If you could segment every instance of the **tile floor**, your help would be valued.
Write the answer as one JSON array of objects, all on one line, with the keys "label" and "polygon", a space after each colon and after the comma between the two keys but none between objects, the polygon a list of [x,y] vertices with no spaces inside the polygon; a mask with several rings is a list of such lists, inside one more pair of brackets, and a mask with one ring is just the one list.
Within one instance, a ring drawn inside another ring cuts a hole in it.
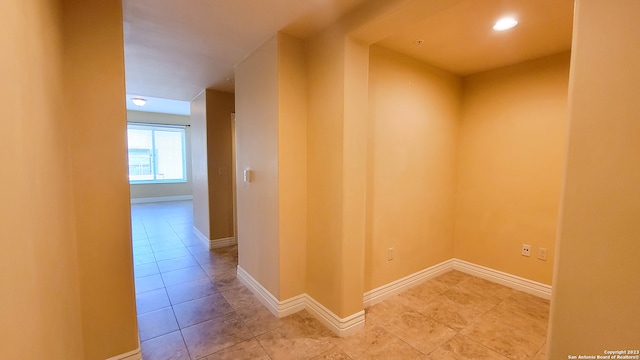
[{"label": "tile floor", "polygon": [[210,251],[192,233],[192,203],[188,201],[132,205],[132,225],[136,291],[140,339],[144,360],[187,359],[419,359],[500,359],[505,360],[544,359],[549,306],[548,301],[455,271],[449,272],[366,309],[366,326],[362,331],[346,338],[337,338],[305,311],[280,319],[273,317],[236,278],[237,246]]}]

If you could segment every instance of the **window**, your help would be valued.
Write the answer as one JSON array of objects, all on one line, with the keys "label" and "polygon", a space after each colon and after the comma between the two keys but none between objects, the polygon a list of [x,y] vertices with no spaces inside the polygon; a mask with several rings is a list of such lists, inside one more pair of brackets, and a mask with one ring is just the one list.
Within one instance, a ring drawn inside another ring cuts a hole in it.
[{"label": "window", "polygon": [[178,126],[147,124],[133,124],[129,123],[127,131],[128,144],[129,179],[131,183],[186,182],[185,142],[185,132],[184,127]]}]

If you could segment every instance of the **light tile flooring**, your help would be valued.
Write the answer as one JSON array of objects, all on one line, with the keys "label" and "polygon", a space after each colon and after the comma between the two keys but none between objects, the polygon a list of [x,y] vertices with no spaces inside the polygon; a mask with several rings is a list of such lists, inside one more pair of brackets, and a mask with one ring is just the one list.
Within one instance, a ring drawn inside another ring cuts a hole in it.
[{"label": "light tile flooring", "polygon": [[504,360],[545,359],[545,346],[549,307],[548,301],[455,271],[449,272],[366,309],[366,326],[362,331],[345,338],[337,338],[305,311],[280,319],[271,315],[235,277],[237,262],[237,246],[210,251],[192,233],[192,202],[166,203],[132,205],[132,228],[139,332],[144,360],[187,359],[424,359],[499,359]]}]

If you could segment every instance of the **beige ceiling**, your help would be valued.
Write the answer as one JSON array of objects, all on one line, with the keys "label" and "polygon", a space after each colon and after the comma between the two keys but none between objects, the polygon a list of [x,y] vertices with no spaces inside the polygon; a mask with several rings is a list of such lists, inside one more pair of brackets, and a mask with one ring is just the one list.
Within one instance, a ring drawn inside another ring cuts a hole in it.
[{"label": "beige ceiling", "polygon": [[[380,45],[460,75],[467,75],[499,67],[570,50],[572,37],[573,0],[465,0],[421,21],[403,26],[378,43]],[[519,24],[515,28],[501,32],[495,32],[492,28],[496,20],[504,16],[510,16],[518,20]],[[421,44],[417,46],[416,40],[422,40]]]},{"label": "beige ceiling", "polygon": [[[205,88],[233,91],[234,66],[278,31],[283,30],[295,36],[305,38],[352,12],[367,7],[368,11],[373,7],[384,8],[387,14],[378,14],[361,38],[382,39],[378,44],[408,55],[453,72],[464,75],[556,53],[570,49],[573,6],[573,0],[123,0],[127,94],[189,101]],[[511,14],[520,20],[519,26],[507,32],[495,33],[490,29],[496,19],[505,14]],[[424,41],[419,46],[414,42],[419,39]]]}]

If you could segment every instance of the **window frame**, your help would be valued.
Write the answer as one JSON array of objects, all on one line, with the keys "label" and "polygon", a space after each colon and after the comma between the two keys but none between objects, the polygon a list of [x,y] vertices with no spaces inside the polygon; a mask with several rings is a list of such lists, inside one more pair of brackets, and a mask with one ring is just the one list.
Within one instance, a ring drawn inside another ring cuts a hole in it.
[{"label": "window frame", "polygon": [[[186,144],[186,125],[172,124],[144,123],[138,122],[127,122],[127,157],[129,185],[150,184],[188,183]],[[157,158],[156,139],[155,132],[157,131],[170,132],[178,132],[181,136],[182,173],[183,175],[182,179],[158,179],[157,176],[158,165]],[[128,133],[130,129],[137,130],[147,130],[151,131],[151,135],[152,159],[151,163],[153,179],[137,180],[132,180],[130,173],[129,137]]]}]

